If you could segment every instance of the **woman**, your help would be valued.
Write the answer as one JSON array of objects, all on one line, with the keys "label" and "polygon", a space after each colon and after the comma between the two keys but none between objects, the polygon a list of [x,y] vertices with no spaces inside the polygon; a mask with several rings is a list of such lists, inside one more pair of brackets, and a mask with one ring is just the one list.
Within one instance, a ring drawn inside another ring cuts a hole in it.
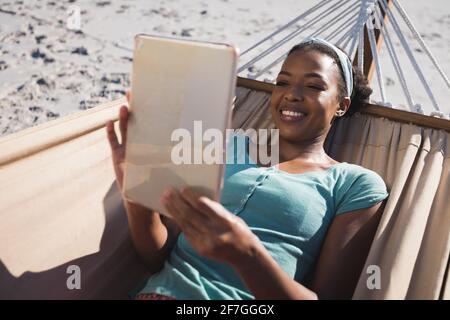
[{"label": "woman", "polygon": [[[350,298],[361,273],[388,194],[383,180],[374,172],[356,165],[337,162],[325,153],[323,145],[332,123],[336,118],[350,115],[359,109],[372,92],[360,71],[354,70],[349,59],[340,49],[321,39],[312,38],[292,48],[283,64],[272,94],[270,107],[273,120],[279,131],[279,149],[280,165],[273,167],[263,167],[256,163],[244,165],[227,165],[221,204],[199,195],[187,188],[181,191],[167,190],[161,200],[173,220],[168,219],[138,205],[124,201],[133,241],[138,253],[154,273],[136,298],[155,299],[173,298],[182,299],[293,299]],[[125,143],[119,144],[111,121],[107,126],[118,186],[122,184]],[[127,108],[122,106],[119,116],[122,137],[126,137]]]}]

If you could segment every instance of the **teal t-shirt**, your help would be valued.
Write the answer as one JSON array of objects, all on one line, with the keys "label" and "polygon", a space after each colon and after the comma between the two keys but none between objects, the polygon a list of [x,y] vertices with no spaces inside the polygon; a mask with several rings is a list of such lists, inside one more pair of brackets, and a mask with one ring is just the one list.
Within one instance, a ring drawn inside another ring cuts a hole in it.
[{"label": "teal t-shirt", "polygon": [[[285,272],[294,280],[301,282],[314,265],[329,226],[335,216],[347,212],[372,206],[388,197],[388,193],[384,182],[378,174],[360,166],[344,162],[335,165],[324,171],[318,171],[295,174],[288,173],[273,167],[260,167],[251,159],[246,151],[248,138],[239,134],[233,134],[230,138],[227,148],[227,158],[221,202],[230,212],[242,218]],[[196,253],[182,232],[162,270],[150,277],[140,293],[157,293],[174,297],[178,299],[253,299],[253,295],[246,287],[238,275],[230,266],[203,257]]]}]

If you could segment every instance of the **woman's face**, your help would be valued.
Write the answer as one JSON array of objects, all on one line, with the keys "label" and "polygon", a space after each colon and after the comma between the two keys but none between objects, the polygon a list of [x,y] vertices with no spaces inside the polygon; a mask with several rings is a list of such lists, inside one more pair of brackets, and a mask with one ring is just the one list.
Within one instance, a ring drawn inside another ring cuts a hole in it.
[{"label": "woman's face", "polygon": [[271,97],[271,107],[272,119],[279,130],[280,138],[293,142],[307,141],[328,134],[331,120],[339,108],[338,93],[339,68],[331,57],[314,50],[299,51],[294,52],[287,57],[276,80],[276,84]]}]

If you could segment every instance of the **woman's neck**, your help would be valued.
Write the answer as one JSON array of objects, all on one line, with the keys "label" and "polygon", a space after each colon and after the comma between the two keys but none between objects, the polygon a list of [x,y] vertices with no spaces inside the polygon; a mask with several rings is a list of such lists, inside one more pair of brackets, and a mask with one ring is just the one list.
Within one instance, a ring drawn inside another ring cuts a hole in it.
[{"label": "woman's neck", "polygon": [[320,164],[329,163],[331,158],[325,153],[323,146],[325,138],[321,136],[314,139],[302,142],[291,142],[284,139],[280,136],[279,143],[279,159],[280,163],[291,161],[299,162],[303,163]]}]

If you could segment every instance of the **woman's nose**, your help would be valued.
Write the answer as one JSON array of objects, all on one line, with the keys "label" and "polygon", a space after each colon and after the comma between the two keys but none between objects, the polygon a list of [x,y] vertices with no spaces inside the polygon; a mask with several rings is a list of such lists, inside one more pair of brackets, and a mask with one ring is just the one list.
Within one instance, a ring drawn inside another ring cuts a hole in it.
[{"label": "woman's nose", "polygon": [[296,86],[291,86],[288,92],[286,92],[285,97],[286,100],[291,101],[302,101],[303,99],[303,94],[302,89]]}]

